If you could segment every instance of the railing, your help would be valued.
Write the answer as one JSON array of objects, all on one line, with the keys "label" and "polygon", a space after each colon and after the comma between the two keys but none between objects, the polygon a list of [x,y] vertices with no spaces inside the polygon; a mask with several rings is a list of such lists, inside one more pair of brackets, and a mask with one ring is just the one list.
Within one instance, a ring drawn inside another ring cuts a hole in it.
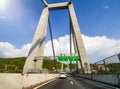
[{"label": "railing", "polygon": [[96,62],[93,64],[91,64],[91,70],[92,74],[119,74],[120,72],[120,54],[116,54],[112,56],[111,56],[100,61]]},{"label": "railing", "polygon": [[93,80],[101,82],[115,86],[120,87],[120,53],[118,54],[114,54],[116,55],[111,56],[99,61],[92,64],[90,64],[91,73],[87,74],[85,74],[79,73],[81,74],[76,74],[76,76],[77,76]]}]

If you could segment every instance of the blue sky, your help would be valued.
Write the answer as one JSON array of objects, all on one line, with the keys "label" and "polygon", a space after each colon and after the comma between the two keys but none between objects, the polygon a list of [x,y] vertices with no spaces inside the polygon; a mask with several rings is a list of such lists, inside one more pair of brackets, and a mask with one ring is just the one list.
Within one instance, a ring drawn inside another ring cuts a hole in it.
[{"label": "blue sky", "polygon": [[[119,36],[120,30],[120,0],[73,0],[74,6],[78,20],[81,29],[81,33],[82,33],[89,36],[100,36],[104,35],[111,38],[116,39],[120,39],[120,34]],[[22,9],[21,11],[22,15],[20,18],[18,17],[10,19],[5,13],[5,15],[1,12],[0,11],[0,16],[4,16],[7,18],[5,19],[0,19],[0,41],[5,41],[10,42],[16,46],[19,47],[23,44],[31,42],[34,34],[35,28],[36,30],[37,23],[41,14],[43,6],[41,0],[19,0],[15,0],[20,2],[18,3],[20,4]],[[53,34],[55,34],[55,32],[58,35],[54,35],[54,38],[68,34],[69,27],[68,23],[68,15],[67,10],[63,10],[65,11],[54,11],[50,12],[50,17],[53,30]],[[13,7],[8,7],[8,9],[6,9],[6,12],[10,9],[16,8],[17,11],[17,6],[15,5],[14,0],[11,0],[14,6]],[[62,2],[67,0],[47,0],[48,3],[51,3],[52,1],[57,2]],[[14,13],[10,12],[10,15],[17,14],[14,10]],[[61,32],[60,33],[59,36],[57,33]]]},{"label": "blue sky", "polygon": [[[42,10],[44,7],[43,3],[39,0],[0,0],[0,42],[6,42],[10,43],[16,47],[16,48],[20,48],[23,45],[31,42],[39,20]],[[104,36],[110,39],[118,40],[119,42],[120,38],[120,0],[73,0],[73,2],[76,13],[78,20],[79,26],[80,24],[81,33],[85,35],[85,36],[92,37],[100,36],[100,37]],[[53,32],[53,37],[54,39],[58,39],[59,37],[64,36],[67,34],[69,34],[69,24],[68,11],[66,10],[62,10],[58,11],[50,11],[50,19]],[[49,3],[63,2],[68,0],[45,0]],[[47,42],[50,38],[49,37],[49,32],[47,32]]]}]

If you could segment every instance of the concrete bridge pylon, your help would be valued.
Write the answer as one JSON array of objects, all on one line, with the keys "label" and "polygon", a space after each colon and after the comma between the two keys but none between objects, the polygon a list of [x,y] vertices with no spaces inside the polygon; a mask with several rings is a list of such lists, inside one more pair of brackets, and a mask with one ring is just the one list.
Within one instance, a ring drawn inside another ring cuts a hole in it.
[{"label": "concrete bridge pylon", "polygon": [[23,73],[32,72],[36,70],[36,71],[41,72],[42,68],[42,66],[43,60],[35,60],[35,57],[39,56],[43,56],[45,44],[45,40],[46,36],[47,26],[49,22],[49,11],[51,10],[68,9],[69,13],[70,24],[71,26],[70,25],[71,29],[70,27],[72,33],[71,33],[73,37],[74,41],[73,41],[75,48],[76,52],[80,59],[79,58],[78,65],[78,70],[81,70],[82,73],[90,73],[89,62],[87,57],[86,52],[83,41],[80,30],[79,26],[75,12],[73,5],[72,0],[71,0],[67,2],[59,3],[49,4],[44,0],[42,0],[45,6],[42,12],[37,28],[35,33],[34,36],[31,47],[29,51],[28,58],[27,56],[26,62],[24,66]]}]

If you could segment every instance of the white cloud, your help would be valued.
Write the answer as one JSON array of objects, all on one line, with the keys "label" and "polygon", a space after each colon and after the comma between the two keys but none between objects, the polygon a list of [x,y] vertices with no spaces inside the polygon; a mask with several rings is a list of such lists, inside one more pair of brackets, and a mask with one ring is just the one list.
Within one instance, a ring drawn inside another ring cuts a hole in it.
[{"label": "white cloud", "polygon": [[[120,52],[120,40],[110,39],[105,36],[101,36],[91,37],[83,35],[82,35],[85,45],[85,47],[87,51],[88,57],[90,62],[95,62],[102,59],[110,56]],[[21,48],[16,48],[15,46],[10,43],[6,42],[0,42],[0,57],[10,57],[27,56],[28,52],[30,48],[30,44],[26,44],[20,47]],[[59,55],[61,53],[69,53],[69,35],[66,35],[62,37],[57,38],[59,39],[53,39],[55,49],[56,55]],[[51,41],[48,41],[45,46],[45,50],[44,55],[50,56],[51,54],[52,56],[52,50]]]},{"label": "white cloud", "polygon": [[0,19],[6,19],[8,17],[2,16],[0,16]]},{"label": "white cloud", "polygon": [[110,39],[105,36],[101,36],[91,37],[82,35],[84,40],[85,46],[86,47],[88,56],[91,62],[94,62],[110,56],[120,52],[120,40]]},{"label": "white cloud", "polygon": [[[110,39],[104,36],[89,37],[89,36],[82,35],[84,41],[85,47],[87,51],[88,57],[90,61],[91,62],[95,62],[102,59],[115,54],[120,52],[120,40]],[[53,40],[55,48],[56,55],[59,55],[61,53],[69,53],[69,36],[67,35],[63,36],[65,37],[60,37],[57,39],[55,39]],[[52,55],[52,48],[51,43],[49,40],[46,44],[45,49],[45,55]]]},{"label": "white cloud", "polygon": [[[62,53],[66,53],[65,54],[70,52],[69,49],[70,45],[69,47],[69,36],[67,35],[63,36],[65,37],[60,37],[57,39],[55,39],[53,40],[55,52],[57,56],[58,55]],[[48,41],[45,46],[45,50],[44,54],[48,56],[53,55],[52,47],[51,42],[52,41]]]},{"label": "white cloud", "polygon": [[7,42],[0,42],[0,57],[16,57],[27,56],[30,46],[30,44],[23,45],[22,47],[18,48],[17,48],[13,45]]}]

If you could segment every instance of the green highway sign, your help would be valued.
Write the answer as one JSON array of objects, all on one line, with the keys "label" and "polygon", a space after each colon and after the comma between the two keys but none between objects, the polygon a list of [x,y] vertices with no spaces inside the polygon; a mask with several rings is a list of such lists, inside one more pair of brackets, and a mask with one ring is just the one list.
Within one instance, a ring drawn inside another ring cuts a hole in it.
[{"label": "green highway sign", "polygon": [[58,59],[60,61],[78,61],[79,57],[77,56],[59,56]]}]

